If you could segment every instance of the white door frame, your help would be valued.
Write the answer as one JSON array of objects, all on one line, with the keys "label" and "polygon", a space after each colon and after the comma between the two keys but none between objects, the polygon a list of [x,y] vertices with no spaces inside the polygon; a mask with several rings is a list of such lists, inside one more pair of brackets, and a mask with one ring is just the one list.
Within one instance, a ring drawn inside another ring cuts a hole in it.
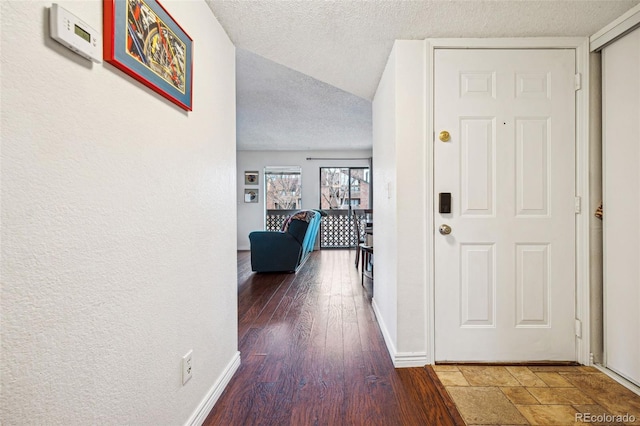
[{"label": "white door frame", "polygon": [[429,267],[427,279],[427,299],[426,303],[430,313],[427,317],[427,358],[429,365],[435,362],[435,245],[436,230],[434,223],[434,194],[433,189],[434,177],[433,173],[434,167],[433,149],[436,132],[433,126],[434,96],[434,50],[443,48],[460,49],[574,49],[576,57],[576,73],[581,74],[581,89],[576,92],[576,184],[575,195],[581,199],[582,212],[576,215],[576,307],[576,334],[580,336],[576,340],[576,361],[585,365],[590,365],[590,278],[589,257],[590,253],[589,236],[589,85],[589,38],[520,38],[498,39],[425,39],[425,63],[427,92],[426,143],[427,184],[426,219],[428,256],[426,260]]}]

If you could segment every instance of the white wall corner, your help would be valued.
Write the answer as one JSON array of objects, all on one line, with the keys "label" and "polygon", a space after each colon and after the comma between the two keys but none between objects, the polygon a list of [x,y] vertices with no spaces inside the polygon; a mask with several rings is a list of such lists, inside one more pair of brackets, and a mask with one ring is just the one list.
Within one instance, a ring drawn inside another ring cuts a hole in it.
[{"label": "white wall corner", "polygon": [[434,223],[433,174],[434,123],[432,109],[434,104],[433,83],[433,69],[434,45],[425,39],[423,48],[424,66],[425,72],[426,104],[425,136],[425,159],[426,167],[429,171],[426,175],[428,192],[426,198],[427,205],[425,214],[426,228],[425,243],[427,248],[426,259],[427,266],[426,285],[426,307],[427,311],[425,328],[426,334],[425,338],[427,350],[427,358],[428,364],[433,364],[435,360],[435,263],[433,252],[435,244]]},{"label": "white wall corner", "polygon": [[397,143],[396,74],[397,70],[396,59],[397,41],[389,56],[372,104],[374,169],[373,167],[375,221],[386,224],[374,233],[374,244],[377,248],[374,268],[376,279],[375,298],[372,304],[380,323],[389,353],[395,353],[397,334],[397,275],[398,261],[397,216],[395,187],[397,171],[396,159],[397,155],[396,148]]},{"label": "white wall corner", "polygon": [[378,306],[375,297],[372,300],[372,307],[374,311],[375,316],[382,334],[389,353],[392,359],[394,359],[397,352],[395,344],[390,334],[384,318]]},{"label": "white wall corner", "polygon": [[425,219],[427,215],[428,198],[430,198],[426,148],[427,92],[425,62],[425,43],[421,40],[397,41],[396,61],[397,65],[396,80],[396,112],[397,116],[396,143],[396,176],[397,240],[402,241],[397,250],[397,287],[398,295],[397,324],[398,332],[396,344],[399,351],[395,357],[402,365],[413,364],[413,354],[418,353],[424,358],[424,351],[427,346],[426,335],[426,327],[428,311],[426,292],[428,278],[426,234],[429,226]]},{"label": "white wall corner", "polygon": [[234,354],[232,358],[196,409],[185,424],[185,426],[201,426],[219,398],[242,363],[239,351]]},{"label": "white wall corner", "polygon": [[398,352],[389,332],[383,317],[378,307],[374,298],[372,301],[372,306],[390,356],[393,364],[395,368],[421,367],[428,364],[427,353],[425,352]]}]

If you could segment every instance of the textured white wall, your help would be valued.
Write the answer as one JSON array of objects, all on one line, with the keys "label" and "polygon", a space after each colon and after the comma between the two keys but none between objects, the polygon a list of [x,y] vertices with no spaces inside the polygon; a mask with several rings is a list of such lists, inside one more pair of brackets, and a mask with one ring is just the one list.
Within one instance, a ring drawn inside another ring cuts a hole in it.
[{"label": "textured white wall", "polygon": [[[237,208],[238,216],[237,239],[238,250],[250,250],[248,236],[251,231],[264,229],[264,168],[268,166],[300,166],[302,170],[302,208],[309,209],[319,209],[319,167],[360,167],[369,165],[368,160],[305,160],[309,157],[316,158],[368,158],[372,156],[372,150],[347,150],[343,151],[237,151]],[[244,171],[259,171],[259,186],[244,185]],[[244,188],[250,189],[259,188],[259,203],[244,203]]]},{"label": "textured white wall", "polygon": [[428,197],[432,196],[430,173],[426,168],[425,131],[427,116],[425,41],[397,41],[395,45],[396,57],[396,161],[397,182],[396,186],[397,232],[398,245],[397,259],[398,305],[398,338],[397,349],[402,357],[424,357],[426,353],[426,307],[427,273],[428,265],[426,229],[428,216],[426,209]]},{"label": "textured white wall", "polygon": [[426,356],[427,277],[426,210],[427,200],[429,196],[425,146],[426,94],[425,41],[396,41],[376,93],[373,112],[374,157],[377,166],[374,173],[376,216],[384,224],[395,224],[383,228],[377,227],[374,234],[376,283],[374,297],[381,323],[387,331],[392,356],[397,366],[408,366],[414,363],[423,364]]},{"label": "textured white wall", "polygon": [[391,355],[395,355],[397,343],[397,325],[398,305],[397,292],[398,242],[396,180],[397,166],[396,161],[397,129],[396,116],[397,106],[396,95],[397,89],[396,68],[396,46],[393,47],[373,101],[373,151],[375,162],[373,174],[374,184],[374,199],[376,228],[374,234],[375,259],[374,266],[375,285],[373,302],[375,306],[379,324],[385,334]]},{"label": "textured white wall", "polygon": [[[2,297],[1,424],[94,424],[182,424],[191,416],[237,351],[235,208],[235,49],[203,1],[164,0],[163,4],[194,40],[194,111],[188,114],[107,64],[91,64],[48,38],[48,2],[1,1],[1,67]],[[59,2],[97,29],[102,28],[102,0]],[[181,356],[193,348],[194,376],[185,386],[181,386]]]}]

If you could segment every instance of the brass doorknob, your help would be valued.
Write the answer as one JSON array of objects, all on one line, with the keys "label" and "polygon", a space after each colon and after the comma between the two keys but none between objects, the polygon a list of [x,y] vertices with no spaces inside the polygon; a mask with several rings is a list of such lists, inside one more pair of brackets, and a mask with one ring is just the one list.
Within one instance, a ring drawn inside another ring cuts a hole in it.
[{"label": "brass doorknob", "polygon": [[443,142],[448,142],[450,139],[450,134],[449,132],[445,130],[446,131],[441,131],[439,134],[439,139]]},{"label": "brass doorknob", "polygon": [[443,224],[439,227],[439,232],[443,235],[449,235],[452,231],[451,227],[449,225]]}]

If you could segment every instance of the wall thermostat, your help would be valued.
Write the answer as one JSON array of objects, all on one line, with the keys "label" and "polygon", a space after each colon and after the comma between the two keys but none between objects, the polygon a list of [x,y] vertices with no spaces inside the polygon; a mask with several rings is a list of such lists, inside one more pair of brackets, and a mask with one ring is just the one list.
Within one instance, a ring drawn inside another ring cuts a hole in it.
[{"label": "wall thermostat", "polygon": [[53,3],[50,9],[50,36],[55,40],[76,53],[84,57],[97,63],[101,63],[102,55],[102,42],[100,33],[81,20],[76,16],[67,10],[61,7],[57,4]]}]

